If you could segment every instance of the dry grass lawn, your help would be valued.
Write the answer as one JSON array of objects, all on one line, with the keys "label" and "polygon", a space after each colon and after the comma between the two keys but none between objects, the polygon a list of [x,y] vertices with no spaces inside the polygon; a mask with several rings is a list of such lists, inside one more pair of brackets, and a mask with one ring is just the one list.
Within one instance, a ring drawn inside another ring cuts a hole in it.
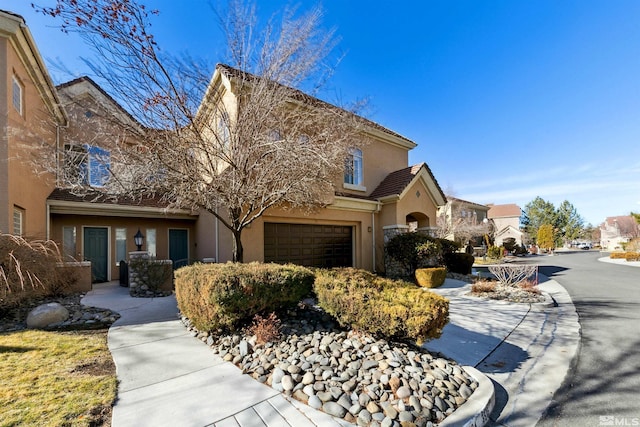
[{"label": "dry grass lawn", "polygon": [[111,418],[111,407],[116,397],[117,384],[114,364],[106,342],[106,330],[92,331],[54,332],[30,330],[0,333],[0,426],[109,426]]}]

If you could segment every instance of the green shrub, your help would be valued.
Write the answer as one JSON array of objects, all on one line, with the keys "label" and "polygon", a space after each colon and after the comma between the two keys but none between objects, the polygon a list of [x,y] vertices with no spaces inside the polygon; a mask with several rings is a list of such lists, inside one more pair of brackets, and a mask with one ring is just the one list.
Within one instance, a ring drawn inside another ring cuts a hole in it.
[{"label": "green shrub", "polygon": [[417,269],[415,273],[416,282],[419,286],[427,288],[436,288],[441,286],[445,281],[447,272],[446,268],[440,267],[430,268]]},{"label": "green shrub", "polygon": [[[393,259],[402,265],[408,277],[413,277],[415,271],[418,267],[423,253],[425,254],[432,250],[424,245],[435,240],[429,236],[420,233],[410,232],[399,234],[390,239],[385,246],[386,255]],[[417,250],[422,247],[421,251]]]},{"label": "green shrub", "polygon": [[175,287],[176,297],[180,311],[193,322],[194,326],[201,331],[234,330],[253,319],[257,313],[263,315],[292,306],[311,293],[314,279],[313,273],[308,269],[300,266],[256,263],[237,263],[215,264],[195,264],[175,271]]},{"label": "green shrub", "polygon": [[442,329],[448,321],[448,299],[418,287],[410,283],[382,278],[366,271],[348,268],[327,270],[317,270],[314,287],[320,306],[327,312],[335,317],[342,326],[391,339],[405,340],[410,338],[420,344],[425,340],[439,337]]},{"label": "green shrub", "polygon": [[462,274],[467,275],[471,274],[473,264],[475,260],[474,256],[470,254],[462,253],[450,253],[444,255],[445,264],[449,272]]}]

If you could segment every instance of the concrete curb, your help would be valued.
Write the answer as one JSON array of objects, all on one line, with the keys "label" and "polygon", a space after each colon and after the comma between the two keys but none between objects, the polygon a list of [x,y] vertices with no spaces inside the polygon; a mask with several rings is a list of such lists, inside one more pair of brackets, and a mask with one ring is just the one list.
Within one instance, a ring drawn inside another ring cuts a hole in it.
[{"label": "concrete curb", "polygon": [[544,291],[541,291],[542,296],[546,299],[542,302],[536,303],[531,303],[531,308],[535,310],[541,310],[549,308],[557,307],[557,303],[550,294]]},{"label": "concrete curb", "polygon": [[479,383],[478,387],[465,403],[459,407],[450,415],[437,426],[444,427],[481,427],[487,424],[490,420],[490,416],[495,404],[495,390],[492,382],[485,374],[470,366],[463,366],[463,369]]},{"label": "concrete curb", "polygon": [[627,261],[623,259],[612,259],[609,257],[602,257],[597,259],[600,262],[621,265],[632,267],[640,267],[640,261]]}]

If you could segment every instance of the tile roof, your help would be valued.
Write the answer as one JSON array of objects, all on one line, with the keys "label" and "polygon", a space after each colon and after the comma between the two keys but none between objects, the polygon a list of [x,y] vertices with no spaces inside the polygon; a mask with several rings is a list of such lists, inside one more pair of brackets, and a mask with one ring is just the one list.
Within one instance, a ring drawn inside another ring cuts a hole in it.
[{"label": "tile roof", "polygon": [[418,174],[424,168],[432,179],[437,189],[440,193],[443,199],[446,201],[446,197],[430,169],[425,163],[420,163],[391,173],[385,177],[385,178],[369,196],[369,198],[374,200],[393,195],[400,195]]},{"label": "tile roof", "polygon": [[522,214],[521,208],[515,204],[504,204],[502,205],[491,205],[487,215],[489,219],[490,218],[516,217],[520,217]]}]

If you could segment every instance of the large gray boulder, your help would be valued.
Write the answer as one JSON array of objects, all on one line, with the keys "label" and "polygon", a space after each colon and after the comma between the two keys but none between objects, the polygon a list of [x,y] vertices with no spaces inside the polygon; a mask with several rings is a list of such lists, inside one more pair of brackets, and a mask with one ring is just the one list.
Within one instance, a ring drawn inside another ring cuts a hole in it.
[{"label": "large gray boulder", "polygon": [[41,305],[34,309],[28,314],[26,322],[28,327],[37,329],[40,328],[44,328],[52,324],[63,322],[69,318],[69,311],[62,305],[54,302]]}]

